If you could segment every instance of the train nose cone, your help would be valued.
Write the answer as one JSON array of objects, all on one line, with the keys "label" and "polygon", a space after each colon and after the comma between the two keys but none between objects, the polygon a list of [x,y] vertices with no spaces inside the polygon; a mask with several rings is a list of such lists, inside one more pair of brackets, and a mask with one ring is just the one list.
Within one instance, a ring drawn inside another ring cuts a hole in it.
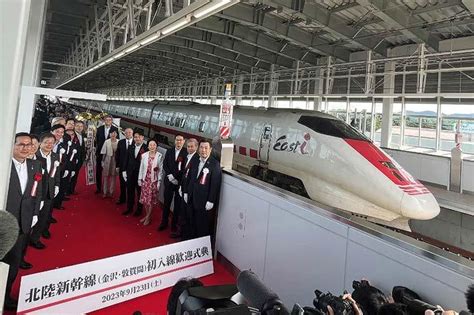
[{"label": "train nose cone", "polygon": [[440,209],[439,205],[434,196],[430,193],[421,194],[417,195],[411,195],[406,192],[403,196],[401,204],[401,212],[405,217],[418,220],[427,220],[431,219],[435,217],[440,213]]}]

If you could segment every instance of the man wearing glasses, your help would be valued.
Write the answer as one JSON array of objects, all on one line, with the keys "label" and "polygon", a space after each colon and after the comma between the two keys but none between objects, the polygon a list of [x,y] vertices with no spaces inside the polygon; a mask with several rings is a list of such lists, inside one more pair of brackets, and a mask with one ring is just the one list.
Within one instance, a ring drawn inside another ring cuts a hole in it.
[{"label": "man wearing glasses", "polygon": [[37,222],[41,199],[41,168],[39,164],[27,159],[32,145],[32,141],[29,133],[17,133],[15,137],[15,142],[14,146],[6,208],[18,221],[19,227],[19,233],[18,238],[14,246],[2,260],[10,266],[7,282],[5,302],[5,309],[10,310],[15,310],[18,302],[10,297],[12,285],[17,275],[19,266],[23,255],[23,250],[26,241],[31,229]]}]

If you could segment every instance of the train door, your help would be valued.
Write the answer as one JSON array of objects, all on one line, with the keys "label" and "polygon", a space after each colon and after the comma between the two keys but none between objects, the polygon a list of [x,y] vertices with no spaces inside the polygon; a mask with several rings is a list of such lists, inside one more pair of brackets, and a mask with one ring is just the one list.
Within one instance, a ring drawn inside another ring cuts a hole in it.
[{"label": "train door", "polygon": [[263,126],[262,133],[260,138],[259,155],[259,160],[263,161],[264,162],[268,162],[270,149],[272,138],[272,125],[270,124],[266,124]]}]

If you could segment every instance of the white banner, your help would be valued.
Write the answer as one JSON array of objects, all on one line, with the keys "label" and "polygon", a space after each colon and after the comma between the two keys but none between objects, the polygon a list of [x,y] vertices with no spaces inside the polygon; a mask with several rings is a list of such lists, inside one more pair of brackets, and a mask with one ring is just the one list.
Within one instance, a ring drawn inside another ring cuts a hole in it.
[{"label": "white banner", "polygon": [[95,174],[96,160],[94,142],[94,130],[90,125],[87,130],[87,134],[85,146],[87,152],[86,157],[86,165],[85,169],[86,171],[86,185],[91,185],[95,184]]},{"label": "white banner", "polygon": [[76,265],[30,275],[22,277],[21,281],[18,314],[81,314],[103,308],[173,286],[180,279],[184,277],[192,277],[197,278],[214,273],[213,266],[210,236],[140,251]]}]

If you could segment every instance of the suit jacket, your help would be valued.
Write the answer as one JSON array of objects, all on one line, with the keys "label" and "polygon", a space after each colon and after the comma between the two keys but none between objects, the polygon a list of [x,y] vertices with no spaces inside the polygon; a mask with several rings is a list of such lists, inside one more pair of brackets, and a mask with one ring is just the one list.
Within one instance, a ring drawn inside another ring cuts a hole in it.
[{"label": "suit jacket", "polygon": [[173,185],[168,179],[167,175],[172,174],[175,179],[179,181],[181,177],[184,170],[186,157],[187,157],[187,152],[184,146],[181,150],[176,160],[175,158],[176,148],[174,147],[167,150],[165,156],[163,163],[163,167],[166,175],[164,182],[166,186]]},{"label": "suit jacket", "polygon": [[127,173],[127,177],[129,178],[133,175],[137,176],[138,177],[142,154],[148,151],[147,144],[143,143],[137,156],[135,158],[135,145],[129,147],[127,154],[127,160],[125,169]]},{"label": "suit jacket", "polygon": [[[118,141],[117,149],[115,155],[116,167],[119,167],[121,173],[122,172],[126,170],[127,161],[128,157],[128,150],[126,147],[126,139],[122,139]],[[130,146],[131,148],[135,145],[133,139]]]},{"label": "suit jacket", "polygon": [[[53,153],[56,153],[60,162],[60,171],[63,172],[67,169],[66,168],[68,157],[67,151],[68,143],[68,139],[67,141],[64,137],[62,142],[59,143],[56,152],[53,147]],[[62,148],[64,153],[61,153],[61,150]]]},{"label": "suit jacket", "polygon": [[97,128],[96,137],[96,154],[97,156],[101,156],[100,152],[105,140],[109,138],[110,138],[110,134],[111,132],[116,131],[118,136],[119,133],[117,127],[116,127],[112,125],[110,128],[109,133],[107,136],[107,138],[105,136],[105,128],[103,124],[102,126],[101,126]]},{"label": "suit jacket", "polygon": [[[65,143],[66,153],[67,159],[63,161],[65,162],[65,167],[69,172],[70,173],[73,171],[77,173],[81,152],[80,144],[78,140],[74,142],[74,139],[72,139]],[[74,150],[76,151],[74,154]],[[76,136],[75,139],[77,139]]]},{"label": "suit jacket", "polygon": [[41,174],[41,167],[39,162],[26,159],[27,167],[27,174],[28,174],[26,187],[24,193],[21,192],[21,187],[19,178],[13,162],[11,162],[11,172],[6,206],[6,210],[12,214],[18,221],[20,229],[24,234],[30,233],[32,220],[34,215],[38,215],[41,199],[42,192],[40,183],[38,184],[35,197],[31,195],[34,182],[34,178],[36,174]]},{"label": "suit jacket", "polygon": [[212,157],[209,157],[203,167],[200,173],[198,175],[199,165],[199,161],[192,165],[189,175],[189,183],[187,189],[184,191],[188,193],[188,203],[190,201],[194,209],[204,209],[207,201],[211,202],[215,204],[218,201],[222,177],[222,173],[220,163]]},{"label": "suit jacket", "polygon": [[37,153],[36,152],[37,161],[39,161],[43,170],[42,189],[42,200],[48,200],[46,199],[54,200],[55,185],[59,187],[60,183],[60,167],[58,166],[54,172],[55,162],[59,163],[59,155],[51,151],[51,165],[48,173],[47,166],[47,162],[46,158],[43,158],[39,149]]},{"label": "suit jacket", "polygon": [[82,139],[82,145],[80,142],[78,137],[78,133],[76,131],[76,138],[78,142],[79,143],[77,143],[80,149],[79,160],[79,167],[82,165],[85,159],[87,152],[85,145],[86,132],[85,134],[84,131],[81,135]]},{"label": "suit jacket", "polygon": [[180,185],[183,191],[185,191],[187,186],[188,186],[190,178],[190,173],[193,165],[198,164],[199,164],[199,154],[196,152],[188,163],[188,157],[186,156],[184,167],[180,181]]}]

